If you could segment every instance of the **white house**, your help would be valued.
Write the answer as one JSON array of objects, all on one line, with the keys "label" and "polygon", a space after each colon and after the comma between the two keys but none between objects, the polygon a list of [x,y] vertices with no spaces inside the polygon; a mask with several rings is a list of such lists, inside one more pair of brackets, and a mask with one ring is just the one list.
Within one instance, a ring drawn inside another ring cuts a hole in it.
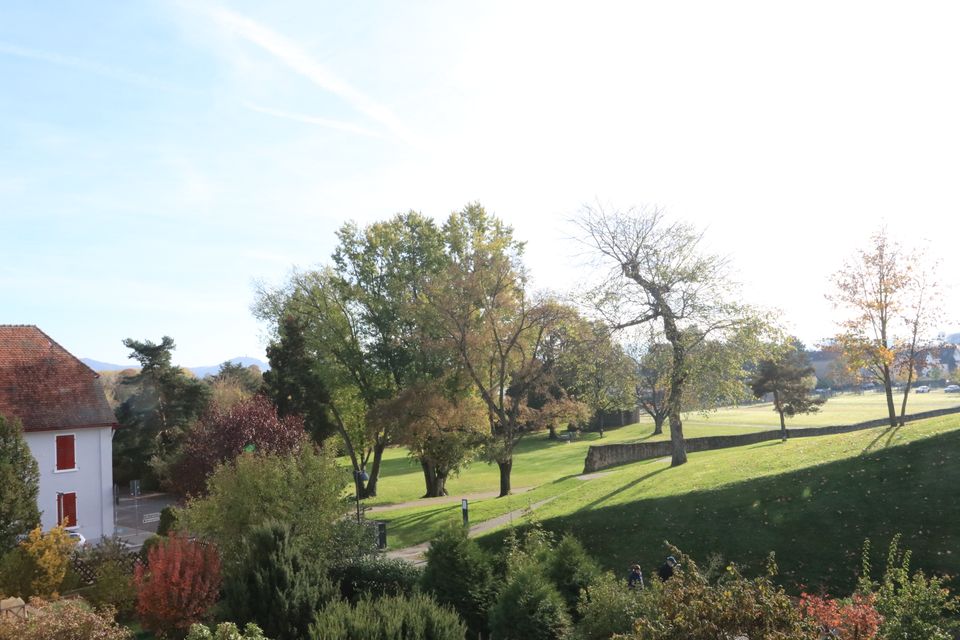
[{"label": "white house", "polygon": [[97,374],[36,327],[28,325],[0,325],[0,415],[22,421],[26,441],[39,466],[40,475],[38,500],[42,526],[46,530],[65,520],[69,529],[81,533],[89,542],[114,534],[112,465],[112,435],[117,423],[106,399]]}]

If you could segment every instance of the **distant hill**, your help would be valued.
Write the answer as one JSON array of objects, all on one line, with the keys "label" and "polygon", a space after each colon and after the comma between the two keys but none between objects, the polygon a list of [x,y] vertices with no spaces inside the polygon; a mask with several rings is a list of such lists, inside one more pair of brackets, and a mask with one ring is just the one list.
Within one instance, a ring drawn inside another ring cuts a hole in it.
[{"label": "distant hill", "polygon": [[[228,360],[233,364],[239,364],[245,367],[256,365],[262,372],[270,369],[269,364],[255,358],[247,357],[238,357]],[[203,378],[208,375],[214,375],[219,371],[221,364],[209,366],[189,367],[189,370],[193,372],[198,378]]]},{"label": "distant hill", "polygon": [[81,358],[80,360],[89,367],[95,371],[99,372],[106,371],[117,371],[126,369],[135,368],[132,364],[128,365],[120,365],[103,362],[88,358]]},{"label": "distant hill", "polygon": [[[134,363],[122,365],[107,363],[88,358],[81,358],[81,361],[95,371],[117,371],[126,369],[137,368]],[[247,357],[236,357],[228,361],[234,364],[239,364],[245,367],[255,365],[262,371],[270,370],[269,364],[255,358]],[[199,378],[202,378],[208,375],[215,375],[219,370],[220,364],[187,368]]]}]

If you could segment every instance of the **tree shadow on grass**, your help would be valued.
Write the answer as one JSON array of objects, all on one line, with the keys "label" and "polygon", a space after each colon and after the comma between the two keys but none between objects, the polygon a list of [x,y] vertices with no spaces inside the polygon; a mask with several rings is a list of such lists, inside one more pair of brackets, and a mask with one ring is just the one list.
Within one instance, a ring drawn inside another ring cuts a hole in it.
[{"label": "tree shadow on grass", "polygon": [[[627,485],[582,509],[540,521],[547,530],[573,533],[605,567],[620,571],[634,562],[652,568],[662,562],[666,550],[661,543],[667,539],[700,561],[715,553],[746,568],[748,573],[762,573],[767,554],[773,550],[781,570],[779,581],[794,592],[824,589],[831,593],[849,594],[854,587],[863,541],[868,537],[872,542],[875,575],[881,570],[886,547],[893,535],[903,533],[902,547],[913,551],[912,566],[930,573],[960,575],[960,500],[956,500],[956,487],[960,485],[960,430],[778,475],[744,481],[712,489],[604,506],[600,503],[665,469],[629,481]],[[485,547],[496,547],[503,539],[495,533],[479,539]]]},{"label": "tree shadow on grass", "polygon": [[609,493],[597,499],[585,506],[580,510],[589,510],[610,499],[617,495],[634,487],[642,482],[668,470],[670,466],[665,466],[645,474],[632,480]]},{"label": "tree shadow on grass", "polygon": [[[900,429],[900,425],[895,427],[887,427],[861,452],[864,454],[870,453],[875,448],[888,448],[893,438]],[[882,445],[877,445],[878,442],[884,438],[885,435],[887,437],[886,442]]]}]

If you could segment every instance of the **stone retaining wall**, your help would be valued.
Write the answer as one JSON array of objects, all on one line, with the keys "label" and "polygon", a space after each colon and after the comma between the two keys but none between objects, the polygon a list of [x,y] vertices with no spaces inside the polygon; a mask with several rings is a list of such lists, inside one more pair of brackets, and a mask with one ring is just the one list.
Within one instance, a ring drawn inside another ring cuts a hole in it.
[{"label": "stone retaining wall", "polygon": [[[671,443],[667,441],[601,445],[591,445],[588,450],[583,473],[591,473],[614,466],[671,455]],[[781,435],[779,429],[740,435],[714,436],[686,439],[686,449],[687,453],[734,447],[780,439]],[[850,425],[787,429],[788,438],[807,437],[844,433],[889,425],[887,417]],[[927,418],[960,413],[960,406],[912,414],[905,417],[908,422]]]}]

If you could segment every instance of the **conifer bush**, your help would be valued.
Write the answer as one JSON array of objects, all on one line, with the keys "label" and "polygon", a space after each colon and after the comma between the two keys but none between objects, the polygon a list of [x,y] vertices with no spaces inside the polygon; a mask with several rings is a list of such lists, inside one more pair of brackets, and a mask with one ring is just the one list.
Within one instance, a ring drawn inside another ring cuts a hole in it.
[{"label": "conifer bush", "polygon": [[456,612],[438,603],[424,594],[416,594],[410,597],[393,596],[377,599],[363,598],[354,605],[342,600],[329,603],[318,615],[310,630],[309,640],[463,640],[467,632],[466,625]]},{"label": "conifer bush", "polygon": [[496,585],[492,561],[474,540],[470,539],[462,526],[452,525],[443,529],[431,542],[426,554],[427,563],[422,575],[421,584],[424,590],[432,595],[438,602],[452,606],[463,618],[473,634],[482,633],[486,634],[489,609],[496,600]]},{"label": "conifer bush", "polygon": [[346,562],[336,564],[330,569],[329,576],[334,582],[339,584],[341,596],[354,603],[365,596],[376,598],[385,596],[398,595],[411,596],[418,587],[421,576],[421,570],[405,560],[378,556],[368,556]]},{"label": "conifer bush", "polygon": [[543,573],[541,567],[534,564],[526,564],[511,574],[495,605],[491,610],[489,626],[492,636],[500,640],[555,640],[566,638],[572,627],[571,619],[567,611],[566,604],[558,590]]},{"label": "conifer bush", "polygon": [[568,611],[574,620],[578,619],[577,606],[582,590],[586,588],[599,577],[601,572],[598,564],[590,557],[581,543],[573,536],[569,534],[563,536],[558,544],[547,553],[544,559],[544,566],[545,574],[556,587],[564,599]]},{"label": "conifer bush", "polygon": [[238,563],[227,571],[224,583],[224,599],[221,606],[223,617],[241,623],[255,622],[272,640],[299,640],[306,637],[315,614],[326,603],[339,596],[336,585],[327,577],[325,569],[312,555],[307,555],[287,524],[269,523],[252,528],[242,543]]}]

